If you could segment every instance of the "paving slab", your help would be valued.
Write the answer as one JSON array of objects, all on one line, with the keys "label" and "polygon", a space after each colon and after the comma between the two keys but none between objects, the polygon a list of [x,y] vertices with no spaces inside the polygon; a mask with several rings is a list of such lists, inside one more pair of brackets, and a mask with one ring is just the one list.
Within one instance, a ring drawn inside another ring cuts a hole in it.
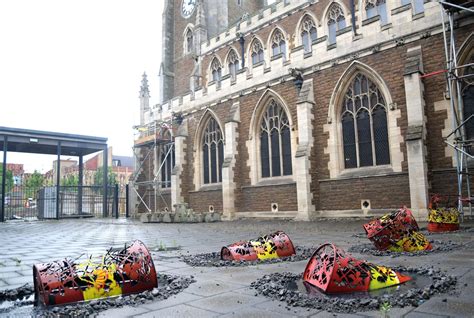
[{"label": "paving slab", "polygon": [[170,317],[193,318],[208,318],[221,316],[218,313],[186,305],[181,304],[176,306],[166,308],[149,312],[143,314],[132,316],[139,318],[154,318]]},{"label": "paving slab", "polygon": [[98,317],[105,318],[112,317],[116,318],[115,317],[119,318],[120,317],[128,317],[136,315],[150,311],[146,308],[142,307],[135,307],[127,306],[119,308],[115,308],[103,311],[98,314]]},{"label": "paving slab", "polygon": [[263,309],[267,311],[284,315],[292,315],[300,317],[308,317],[316,314],[322,311],[321,310],[309,308],[295,307],[289,307],[283,302],[270,300],[262,303],[257,304],[253,307]]},{"label": "paving slab", "polygon": [[192,305],[192,306],[208,310],[212,310],[219,313],[224,314],[235,312],[240,309],[244,307],[254,305],[266,301],[265,297],[258,297],[241,294],[233,292],[229,292],[214,296],[201,299],[202,300],[193,301],[188,304]]},{"label": "paving slab", "polygon": [[236,312],[232,312],[221,316],[227,318],[231,317],[240,318],[274,318],[295,317],[300,317],[292,314],[282,314],[271,311],[266,311],[268,310],[247,307],[243,309]]},{"label": "paving slab", "polygon": [[143,305],[143,307],[151,311],[152,311],[165,308],[174,306],[196,300],[201,299],[202,299],[202,297],[194,294],[191,294],[187,292],[183,292],[176,295],[174,295],[167,299],[159,301],[156,301],[152,303],[147,303]]},{"label": "paving slab", "polygon": [[467,299],[456,298],[448,297],[434,297],[423,304],[416,309],[413,313],[424,313],[431,314],[444,315],[454,317],[474,317],[474,307],[473,298]]}]

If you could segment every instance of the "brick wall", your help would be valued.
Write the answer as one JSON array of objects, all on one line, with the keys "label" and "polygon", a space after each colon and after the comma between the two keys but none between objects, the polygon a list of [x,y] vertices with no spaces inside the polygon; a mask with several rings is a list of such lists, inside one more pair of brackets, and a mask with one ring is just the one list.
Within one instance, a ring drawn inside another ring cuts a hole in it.
[{"label": "brick wall", "polygon": [[409,205],[410,199],[408,173],[403,173],[405,174],[380,177],[355,178],[339,180],[327,180],[319,182],[320,189],[318,190],[324,195],[320,195],[319,210],[340,210],[361,209],[361,200],[370,200],[372,209],[377,209],[398,208],[404,205]]},{"label": "brick wall", "polygon": [[246,187],[242,188],[241,200],[239,200],[239,207],[238,211],[247,212],[266,212],[271,211],[271,203],[278,203],[278,211],[297,211],[297,203],[296,184],[292,183],[292,184],[279,185]]}]

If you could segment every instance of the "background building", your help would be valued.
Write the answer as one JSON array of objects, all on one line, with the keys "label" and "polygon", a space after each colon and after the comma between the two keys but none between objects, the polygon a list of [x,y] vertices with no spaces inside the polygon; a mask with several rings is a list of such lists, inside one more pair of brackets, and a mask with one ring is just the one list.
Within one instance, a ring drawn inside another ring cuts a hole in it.
[{"label": "background building", "polygon": [[[413,0],[376,1],[362,0],[277,1],[268,7],[264,1],[233,0],[167,1],[163,12],[163,62],[160,69],[159,104],[150,107],[150,90],[144,73],[140,93],[141,120],[135,145],[137,168],[134,180],[140,196],[138,212],[159,210],[184,202],[197,211],[217,210],[230,219],[237,216],[294,217],[303,221],[318,216],[354,216],[394,209],[404,205],[410,206],[419,217],[425,215],[430,193],[456,194],[456,159],[453,149],[444,142],[453,129],[453,116],[445,79],[446,61],[439,4],[433,1]],[[458,51],[457,65],[468,65],[474,61],[473,14],[460,10],[455,16],[455,45]],[[461,81],[463,109],[456,115],[466,118],[474,112],[474,89],[471,81]],[[467,79],[474,71],[471,65],[458,70]],[[474,134],[474,127],[469,124],[465,127],[467,135]]]}]

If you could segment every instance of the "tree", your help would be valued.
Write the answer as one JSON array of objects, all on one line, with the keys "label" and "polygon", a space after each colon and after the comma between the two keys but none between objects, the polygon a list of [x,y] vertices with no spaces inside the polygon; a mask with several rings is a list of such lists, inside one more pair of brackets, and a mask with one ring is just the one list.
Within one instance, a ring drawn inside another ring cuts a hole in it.
[{"label": "tree", "polygon": [[69,175],[65,177],[61,180],[61,185],[64,186],[70,186],[77,187],[79,183],[79,180],[77,175]]},{"label": "tree", "polygon": [[[94,174],[94,178],[93,178],[95,187],[96,186],[102,186],[103,184],[103,168],[101,167],[99,167]],[[116,182],[116,174],[113,172],[111,167],[108,167],[108,176],[107,181],[108,185],[114,185]]]},{"label": "tree", "polygon": [[[6,172],[6,193],[10,192],[13,187],[14,183],[13,179],[13,175],[12,171],[8,170]],[[2,184],[3,178],[3,163],[0,163],[0,185]],[[1,192],[1,187],[0,190]]]},{"label": "tree", "polygon": [[36,170],[31,175],[25,182],[27,197],[36,197],[36,193],[38,189],[42,187],[44,182],[44,177],[41,173]]}]

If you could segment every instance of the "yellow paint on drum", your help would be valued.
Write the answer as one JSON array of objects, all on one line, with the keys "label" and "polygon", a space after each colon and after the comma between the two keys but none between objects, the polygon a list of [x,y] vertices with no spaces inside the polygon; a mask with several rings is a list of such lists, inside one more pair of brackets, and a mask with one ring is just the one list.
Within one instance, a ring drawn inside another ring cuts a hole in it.
[{"label": "yellow paint on drum", "polygon": [[447,210],[443,208],[440,208],[435,210],[431,209],[428,216],[428,222],[439,223],[458,224],[459,222],[459,213],[457,209],[453,208]]},{"label": "yellow paint on drum", "polygon": [[399,252],[404,252],[402,251],[411,252],[425,250],[429,243],[428,241],[423,234],[416,232],[412,232],[410,237],[405,237],[400,240],[393,245],[388,248],[390,251]]},{"label": "yellow paint on drum", "polygon": [[371,275],[369,286],[369,290],[374,290],[400,284],[399,278],[395,272],[391,269],[385,267],[379,266],[373,266],[370,271]]},{"label": "yellow paint on drum", "polygon": [[250,241],[250,243],[254,248],[256,252],[258,259],[264,260],[267,259],[278,258],[274,244],[272,241],[265,241],[263,244],[257,241]]},{"label": "yellow paint on drum", "polygon": [[[83,293],[84,300],[88,300],[107,297],[120,295],[122,294],[122,290],[115,280],[113,274],[115,271],[115,265],[113,270],[95,270],[93,274],[97,276],[96,282],[95,280],[94,285],[84,290]],[[111,282],[108,283],[107,290],[105,288],[105,283],[107,279]],[[102,281],[103,278],[107,278],[106,279]]]}]

